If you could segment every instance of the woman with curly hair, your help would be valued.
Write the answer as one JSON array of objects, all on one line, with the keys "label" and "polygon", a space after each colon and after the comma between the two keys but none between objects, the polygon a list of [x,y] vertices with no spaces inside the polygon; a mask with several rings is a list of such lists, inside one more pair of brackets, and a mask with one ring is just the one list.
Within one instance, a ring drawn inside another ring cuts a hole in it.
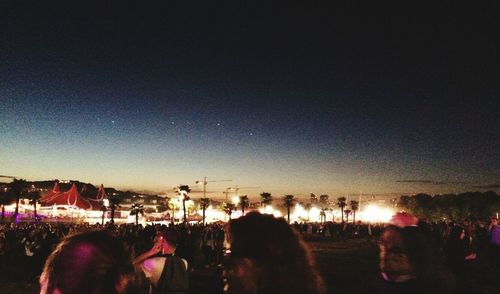
[{"label": "woman with curly hair", "polygon": [[41,294],[77,294],[81,293],[92,294],[118,294],[127,292],[129,283],[135,276],[134,269],[130,260],[130,256],[126,251],[121,241],[105,232],[94,231],[72,235],[63,240],[49,257],[46,262],[40,280]]},{"label": "woman with curly hair", "polygon": [[228,225],[228,240],[230,244],[230,256],[227,261],[225,270],[226,284],[226,293],[246,294],[287,293],[325,293],[324,284],[315,267],[313,258],[307,246],[295,231],[284,219],[255,212],[252,212],[238,219],[231,220]]}]

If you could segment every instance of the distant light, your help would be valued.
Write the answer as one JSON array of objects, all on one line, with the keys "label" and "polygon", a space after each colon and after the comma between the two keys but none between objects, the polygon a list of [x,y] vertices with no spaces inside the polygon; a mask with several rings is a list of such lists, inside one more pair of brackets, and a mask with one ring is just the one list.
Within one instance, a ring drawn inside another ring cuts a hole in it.
[{"label": "distant light", "polygon": [[276,217],[281,217],[282,215],[283,214],[279,211],[274,209],[271,205],[268,205],[263,208],[259,209],[259,212],[263,214],[270,214]]},{"label": "distant light", "polygon": [[240,202],[240,200],[238,196],[234,196],[233,198],[232,196],[232,203],[236,205]]},{"label": "distant light", "polygon": [[362,220],[370,222],[388,222],[394,214],[393,210],[387,207],[381,207],[377,205],[367,205],[364,210],[359,213]]}]

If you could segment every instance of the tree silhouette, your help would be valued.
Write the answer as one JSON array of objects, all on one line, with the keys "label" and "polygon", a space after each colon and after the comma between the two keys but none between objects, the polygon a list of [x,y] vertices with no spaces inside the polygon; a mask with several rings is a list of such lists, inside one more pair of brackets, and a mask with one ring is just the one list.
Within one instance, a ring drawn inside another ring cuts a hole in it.
[{"label": "tree silhouette", "polygon": [[[417,215],[422,218],[431,218],[432,200],[433,200],[431,195],[421,193],[412,197],[410,201],[410,206],[416,215]],[[462,207],[462,211],[467,212],[465,211],[469,211],[468,210],[466,206]]]},{"label": "tree silhouette", "polygon": [[37,203],[38,201],[41,197],[40,191],[35,190],[28,192],[28,197],[30,201],[30,205],[31,203],[34,207],[34,217],[35,223],[37,220]]},{"label": "tree silhouette", "polygon": [[329,203],[329,195],[325,194],[321,194],[323,195],[320,195],[319,200],[320,205],[327,206]]},{"label": "tree silhouette", "polygon": [[[328,210],[329,206],[329,195],[323,194],[324,195],[320,195],[319,200],[319,204],[321,209],[324,211]],[[325,215],[325,222],[326,220],[326,213]]]},{"label": "tree silhouette", "polygon": [[260,194],[262,200],[261,202],[263,206],[267,205],[271,205],[271,204],[273,200],[271,193],[265,192],[264,192]]},{"label": "tree silhouette", "polygon": [[171,209],[171,214],[170,221],[171,219],[171,224],[174,224],[175,220],[175,211],[177,208],[175,204],[171,198],[167,197],[166,199],[167,207],[170,211]]},{"label": "tree silhouette", "polygon": [[1,193],[0,196],[0,204],[2,208],[1,216],[1,220],[2,224],[4,222],[5,212],[5,207],[6,205],[10,205],[16,201],[16,199],[11,193],[7,193],[7,192],[5,193]]},{"label": "tree silhouette", "polygon": [[236,206],[232,203],[225,203],[223,208],[226,214],[228,215],[229,219],[230,220],[231,220],[231,216],[233,211],[235,210]]},{"label": "tree silhouette", "polygon": [[310,203],[312,204],[316,204],[318,202],[318,198],[317,197],[314,193],[310,193]]},{"label": "tree silhouette", "polygon": [[344,209],[346,205],[346,197],[340,197],[336,200],[338,200],[337,204],[338,206],[341,210],[341,214],[342,222],[344,222]]},{"label": "tree silhouette", "polygon": [[355,200],[351,200],[350,202],[350,206],[353,213],[353,223],[355,223],[355,220],[356,212],[359,208],[359,202]]},{"label": "tree silhouette", "polygon": [[111,223],[114,223],[115,210],[120,207],[122,207],[118,204],[120,204],[122,199],[121,199],[119,195],[113,195],[115,194],[108,196],[109,202],[109,207],[111,211]]},{"label": "tree silhouette", "polygon": [[345,208],[344,213],[346,216],[346,223],[348,223],[349,213],[350,215],[351,211],[350,209],[346,209]]},{"label": "tree silhouette", "polygon": [[286,207],[287,211],[287,218],[289,224],[290,222],[290,214],[291,208],[294,204],[294,195],[285,195],[283,199],[284,206]]},{"label": "tree silhouette", "polygon": [[239,202],[238,204],[241,209],[242,213],[242,217],[245,213],[245,209],[249,207],[249,200],[247,195],[244,195],[239,197]]},{"label": "tree silhouette", "polygon": [[398,207],[402,210],[408,210],[409,208],[410,196],[404,195],[402,197],[401,195],[397,204]]},{"label": "tree silhouette", "polygon": [[328,209],[324,208],[321,208],[320,213],[320,222],[325,222],[326,220],[326,210]]},{"label": "tree silhouette", "polygon": [[14,220],[17,220],[17,217],[19,213],[19,202],[21,197],[25,194],[27,186],[27,182],[23,179],[15,179],[10,183],[8,185],[9,189],[10,187],[10,192],[12,196],[16,199],[16,204],[14,216],[13,215]]},{"label": "tree silhouette", "polygon": [[144,215],[144,209],[143,205],[138,203],[133,203],[131,207],[130,215],[135,215],[135,224],[138,225],[138,220],[139,214]]},{"label": "tree silhouette", "polygon": [[203,225],[205,225],[206,211],[207,208],[210,204],[210,199],[208,198],[201,198],[200,201],[200,205],[202,209],[202,215]]},{"label": "tree silhouette", "polygon": [[101,224],[104,225],[104,221],[106,212],[108,211],[108,207],[106,205],[102,204],[100,208],[100,209],[102,212],[102,220]]},{"label": "tree silhouette", "polygon": [[455,220],[466,219],[483,219],[495,216],[495,213],[500,210],[500,196],[489,190],[488,192],[469,192],[461,193],[457,195],[453,194],[445,194],[432,196],[427,194],[418,194],[414,196],[408,196],[404,195],[399,198],[398,204],[398,208],[412,213],[421,218],[433,220],[441,220],[444,218]]},{"label": "tree silhouette", "polygon": [[180,195],[182,199],[183,211],[183,222],[185,223],[187,222],[186,203],[190,198],[188,194],[191,192],[189,185],[180,185],[179,188],[179,195]]}]

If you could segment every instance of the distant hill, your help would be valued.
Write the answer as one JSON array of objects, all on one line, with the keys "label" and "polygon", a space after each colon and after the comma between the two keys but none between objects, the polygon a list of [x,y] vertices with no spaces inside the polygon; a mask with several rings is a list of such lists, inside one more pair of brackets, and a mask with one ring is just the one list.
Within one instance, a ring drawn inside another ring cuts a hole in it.
[{"label": "distant hill", "polygon": [[[82,196],[87,197],[95,196],[98,193],[99,187],[89,183],[86,183],[75,180],[76,181],[63,182],[59,181],[59,187],[61,191],[68,191],[74,183],[76,185],[78,190]],[[54,180],[47,180],[43,181],[27,181],[28,185],[33,185],[38,188],[45,190],[42,195],[52,190],[54,186]],[[105,187],[105,191],[107,195],[117,194],[121,197],[124,197],[132,195],[139,194],[151,196],[158,196],[155,194],[150,194],[140,193],[133,191],[121,191],[116,189],[112,187]]]}]

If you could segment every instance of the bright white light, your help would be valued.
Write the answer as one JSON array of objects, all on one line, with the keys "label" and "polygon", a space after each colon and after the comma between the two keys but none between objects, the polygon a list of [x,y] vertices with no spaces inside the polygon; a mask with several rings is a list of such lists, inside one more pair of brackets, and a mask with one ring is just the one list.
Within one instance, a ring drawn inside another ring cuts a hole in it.
[{"label": "bright white light", "polygon": [[320,214],[321,210],[319,208],[315,207],[311,207],[311,208],[309,212],[309,221],[314,222],[319,222],[320,220]]},{"label": "bright white light", "polygon": [[241,210],[234,210],[231,215],[231,218],[234,219],[238,218],[242,216],[242,214]]},{"label": "bright white light", "polygon": [[377,205],[367,205],[364,210],[359,213],[361,219],[365,221],[372,222],[388,222],[394,214],[394,212],[392,209],[385,207],[381,207]]},{"label": "bright white light", "polygon": [[189,200],[185,201],[186,210],[187,209],[188,209],[195,206],[195,204],[193,200]]},{"label": "bright white light", "polygon": [[[139,214],[138,219],[138,224],[140,224],[144,226],[147,225],[146,218],[144,215]],[[135,224],[136,219],[136,215],[132,215],[128,214],[127,217],[126,223],[133,223]]]},{"label": "bright white light", "polygon": [[276,217],[282,217],[282,213],[280,211],[276,210],[275,211],[271,205],[268,205],[264,207],[259,209],[259,212],[263,214],[271,214],[275,216]]},{"label": "bright white light", "polygon": [[240,200],[238,196],[234,196],[233,198],[232,196],[232,203],[236,205],[238,204]]},{"label": "bright white light", "polygon": [[[216,209],[211,205],[207,207],[205,211],[205,219],[206,223],[210,223],[218,221],[223,221],[225,217],[225,212],[219,209]],[[203,211],[201,209],[197,212],[201,215],[203,214]]]}]

